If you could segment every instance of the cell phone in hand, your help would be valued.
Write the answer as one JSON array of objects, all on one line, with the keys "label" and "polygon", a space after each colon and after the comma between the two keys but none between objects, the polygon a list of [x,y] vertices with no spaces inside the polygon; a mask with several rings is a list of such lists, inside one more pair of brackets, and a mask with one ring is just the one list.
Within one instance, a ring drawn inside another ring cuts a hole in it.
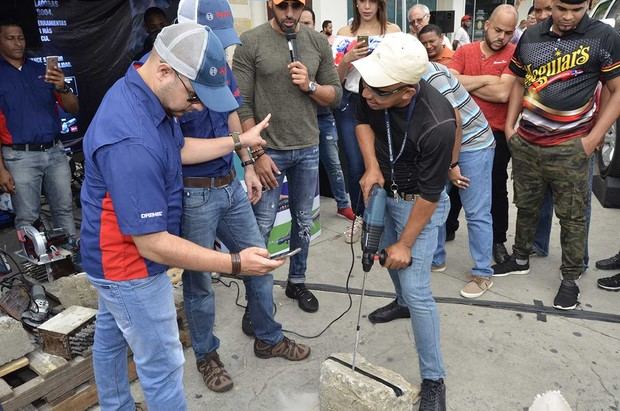
[{"label": "cell phone in hand", "polygon": [[358,44],[363,43],[365,47],[368,47],[368,36],[366,35],[358,35],[357,38],[357,42]]},{"label": "cell phone in hand", "polygon": [[58,56],[47,56],[46,59],[46,71],[48,71],[51,69],[58,69]]},{"label": "cell phone in hand", "polygon": [[291,250],[283,254],[274,255],[270,256],[270,259],[281,260],[287,258],[288,258],[301,252],[301,248],[297,248],[293,250]]}]

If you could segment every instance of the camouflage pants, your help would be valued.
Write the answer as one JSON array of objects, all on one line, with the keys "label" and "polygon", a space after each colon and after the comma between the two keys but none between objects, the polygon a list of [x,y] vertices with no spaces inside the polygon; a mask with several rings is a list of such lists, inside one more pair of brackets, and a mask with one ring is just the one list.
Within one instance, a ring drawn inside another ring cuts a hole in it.
[{"label": "camouflage pants", "polygon": [[586,228],[586,208],[588,189],[588,157],[585,153],[580,138],[576,138],[552,147],[542,147],[531,144],[516,134],[509,141],[513,159],[514,201],[518,211],[517,216],[515,240],[513,250],[517,258],[528,259],[531,251],[544,194],[548,187],[552,189],[555,212],[561,227],[562,264],[560,268],[565,279],[577,279],[583,270],[583,261],[585,250]]}]

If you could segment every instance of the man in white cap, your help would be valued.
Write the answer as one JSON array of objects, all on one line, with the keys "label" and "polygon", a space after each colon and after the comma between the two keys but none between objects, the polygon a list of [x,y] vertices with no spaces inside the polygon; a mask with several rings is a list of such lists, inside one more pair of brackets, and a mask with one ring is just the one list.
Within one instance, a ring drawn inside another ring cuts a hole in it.
[{"label": "man in white cap", "polygon": [[[252,246],[264,247],[264,241],[252,210],[252,204],[261,200],[262,186],[254,170],[254,162],[241,140],[232,144],[241,131],[241,124],[237,111],[218,112],[207,108],[199,112],[188,113],[179,119],[183,135],[212,145],[211,151],[226,144],[226,152],[211,160],[183,166],[183,207],[182,238],[212,249],[216,237],[233,253]],[[233,388],[233,381],[217,351],[220,346],[220,340],[214,333],[216,305],[211,273],[185,270],[183,277],[184,306],[187,317],[197,368],[209,390],[216,392],[225,392]],[[269,274],[262,276],[244,276],[243,280],[246,290],[247,303],[242,322],[242,330],[246,335],[255,337],[259,358],[283,357],[289,360],[302,360],[310,355],[310,348],[287,338],[282,334],[282,325],[273,319],[273,276]],[[178,12],[179,22],[190,21],[209,26],[221,42],[224,48],[240,43],[233,26],[233,16],[227,0],[180,0]],[[226,65],[227,86],[240,104],[242,99],[231,69]],[[235,151],[243,165],[247,194],[236,175],[232,160]]]},{"label": "man in white cap", "polygon": [[397,33],[386,37],[371,55],[352,63],[362,76],[360,87],[362,94],[356,131],[366,170],[360,181],[365,202],[375,184],[385,188],[388,194],[385,216],[385,227],[380,246],[387,254],[385,265],[394,284],[398,300],[408,305],[418,354],[422,382],[420,410],[446,410],[444,379],[445,373],[440,346],[439,317],[430,284],[431,263],[437,242],[438,229],[444,224],[449,210],[449,201],[445,189],[455,139],[456,125],[455,113],[449,101],[421,78],[427,69],[428,57],[424,46],[414,37],[404,33]]},{"label": "man in white cap", "polygon": [[[226,84],[224,51],[217,37],[207,28],[190,22],[164,28],[155,41],[154,48],[144,64],[132,63],[125,77],[116,82],[106,95],[84,138],[86,175],[81,194],[83,218],[81,236],[83,266],[99,295],[99,306],[93,350],[93,362],[100,406],[102,410],[135,410],[135,405],[130,393],[127,375],[127,345],[131,349],[149,410],[186,410],[182,383],[184,358],[179,338],[171,284],[166,274],[167,266],[175,266],[197,271],[214,271],[250,275],[264,275],[283,263],[269,259],[268,251],[262,248],[248,248],[237,253],[224,254],[197,245],[179,237],[182,209],[183,186],[181,164],[206,161],[220,154],[204,150],[203,141],[184,139],[176,117],[206,107],[218,111],[235,110],[237,103]],[[269,125],[267,119],[239,137],[251,144],[261,144],[260,132]]]}]

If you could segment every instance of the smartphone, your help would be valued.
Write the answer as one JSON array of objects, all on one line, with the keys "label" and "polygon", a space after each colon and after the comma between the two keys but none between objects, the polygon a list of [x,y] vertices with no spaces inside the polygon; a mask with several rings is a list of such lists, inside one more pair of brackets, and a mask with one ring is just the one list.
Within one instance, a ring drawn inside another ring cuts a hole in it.
[{"label": "smartphone", "polygon": [[48,71],[52,68],[57,69],[58,67],[58,56],[47,56],[46,59],[46,71]]},{"label": "smartphone", "polygon": [[269,257],[272,259],[279,260],[283,259],[288,258],[301,252],[301,248],[296,248],[296,249],[289,251],[283,254],[275,255]]},{"label": "smartphone", "polygon": [[369,46],[368,41],[368,37],[367,35],[363,36],[362,35],[358,35],[357,38],[357,43],[359,44],[363,42],[364,44],[365,42],[364,46],[368,47]]}]

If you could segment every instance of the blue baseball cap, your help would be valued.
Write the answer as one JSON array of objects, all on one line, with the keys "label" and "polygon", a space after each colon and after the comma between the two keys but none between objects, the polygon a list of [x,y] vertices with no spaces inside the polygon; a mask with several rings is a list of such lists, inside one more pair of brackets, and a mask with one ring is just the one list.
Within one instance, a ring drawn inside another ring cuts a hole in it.
[{"label": "blue baseball cap", "polygon": [[224,49],[219,39],[209,27],[194,23],[188,22],[171,25],[164,28],[157,37],[154,44],[154,49],[162,59],[174,69],[189,79],[196,93],[204,105],[211,110],[224,113],[236,110],[239,106],[226,82],[226,61]]},{"label": "blue baseball cap", "polygon": [[224,48],[237,44],[242,44],[234,28],[234,22],[232,12],[228,1],[224,0],[180,0],[178,10],[178,22],[192,22],[210,27],[220,40]]}]

